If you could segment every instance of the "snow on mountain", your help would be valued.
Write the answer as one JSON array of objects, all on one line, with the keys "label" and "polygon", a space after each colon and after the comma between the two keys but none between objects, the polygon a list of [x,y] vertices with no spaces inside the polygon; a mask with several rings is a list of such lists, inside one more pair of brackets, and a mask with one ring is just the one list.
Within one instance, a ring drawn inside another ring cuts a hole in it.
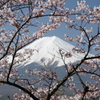
[{"label": "snow on mountain", "polygon": [[25,47],[21,50],[18,52],[23,52],[23,50],[30,48],[28,49],[33,49],[36,51],[33,51],[33,54],[30,58],[30,59],[25,60],[22,64],[21,62],[21,66],[25,66],[33,63],[37,63],[41,65],[44,65],[45,62],[45,65],[49,64],[47,63],[52,64],[56,62],[57,65],[55,66],[60,66],[64,65],[63,60],[61,58],[61,54],[60,56],[59,51],[60,49],[65,52],[70,52],[72,55],[73,56],[68,58],[66,57],[64,58],[66,63],[66,64],[71,63],[77,62],[77,61],[81,60],[84,56],[84,54],[82,53],[76,53],[72,51],[72,48],[74,48],[74,46],[66,42],[55,36],[51,36],[53,37],[44,37],[37,40]]}]

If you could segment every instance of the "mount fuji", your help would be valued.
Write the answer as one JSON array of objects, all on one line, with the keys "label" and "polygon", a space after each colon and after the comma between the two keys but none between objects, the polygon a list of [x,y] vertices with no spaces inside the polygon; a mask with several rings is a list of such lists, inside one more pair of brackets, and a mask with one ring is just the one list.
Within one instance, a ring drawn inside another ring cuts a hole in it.
[{"label": "mount fuji", "polygon": [[74,46],[66,42],[55,36],[51,36],[53,37],[46,37],[40,38],[32,43],[23,48],[24,49],[19,50],[19,52],[23,52],[23,50],[30,49],[34,49],[33,53],[30,58],[25,60],[25,61],[21,63],[19,67],[23,67],[22,66],[24,67],[34,63],[36,65],[38,64],[43,66],[44,64],[46,65],[51,64],[57,67],[65,65],[64,64],[64,63],[62,59],[61,54],[60,55],[59,50],[62,50],[63,52],[67,52],[71,53],[72,56],[70,57],[65,57],[64,60],[66,64],[70,63],[74,63],[81,60],[84,56],[84,53],[76,53],[71,50],[76,46]]}]

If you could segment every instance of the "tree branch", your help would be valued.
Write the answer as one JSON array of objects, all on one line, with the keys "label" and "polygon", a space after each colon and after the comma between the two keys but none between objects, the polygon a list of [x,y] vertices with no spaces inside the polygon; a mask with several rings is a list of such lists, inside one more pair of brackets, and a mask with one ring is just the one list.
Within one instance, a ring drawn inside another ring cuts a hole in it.
[{"label": "tree branch", "polygon": [[11,82],[1,81],[0,82],[1,83],[2,83],[10,85],[22,90],[23,91],[28,94],[31,96],[29,97],[31,97],[35,100],[40,100],[38,98],[33,95],[35,94],[33,94],[23,87],[17,84]]},{"label": "tree branch", "polygon": [[59,88],[61,86],[67,81],[69,77],[73,75],[73,71],[69,73],[62,79],[62,80],[58,82],[57,86],[49,93],[48,94],[47,99],[45,100],[50,100],[51,97]]}]

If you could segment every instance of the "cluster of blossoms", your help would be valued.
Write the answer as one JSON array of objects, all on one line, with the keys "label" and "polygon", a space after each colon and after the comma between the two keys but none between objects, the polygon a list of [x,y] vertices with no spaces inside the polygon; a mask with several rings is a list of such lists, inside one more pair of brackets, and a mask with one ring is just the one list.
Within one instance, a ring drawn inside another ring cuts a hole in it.
[{"label": "cluster of blossoms", "polygon": [[15,57],[14,64],[18,64],[25,61],[26,60],[30,59],[31,55],[35,54],[34,53],[34,50],[32,49],[25,49],[24,52],[23,50],[21,54],[21,52],[17,52]]},{"label": "cluster of blossoms", "polygon": [[33,75],[42,76],[40,78],[46,79],[45,78],[53,80],[56,79],[54,80],[58,79],[56,73],[55,73],[48,71],[44,70],[46,69],[42,69],[42,71],[36,70],[38,69],[33,69],[33,71],[29,69],[28,70],[27,68],[25,72],[30,75],[31,75],[35,76]]},{"label": "cluster of blossoms", "polygon": [[74,8],[73,11],[75,12],[80,11],[84,11],[82,10],[88,11],[89,7],[90,6],[86,5],[86,1],[77,1],[77,3],[78,7]]},{"label": "cluster of blossoms", "polygon": [[22,93],[22,95],[20,95],[16,93],[14,95],[14,99],[17,100],[34,100],[28,96],[30,95],[25,94],[27,93]]},{"label": "cluster of blossoms", "polygon": [[[100,81],[100,77],[95,75],[93,75],[92,74],[91,79],[98,80]],[[98,83],[99,83],[99,82],[98,81]]]},{"label": "cluster of blossoms", "polygon": [[[56,95],[55,97],[55,95],[51,97],[51,99],[49,100],[56,100],[54,99],[59,100],[77,100],[81,99],[81,94],[76,94],[73,98],[72,96],[70,97],[65,95],[61,95],[60,97],[60,95]],[[43,88],[39,88],[38,91],[39,92],[35,94],[40,98],[42,98],[39,100],[43,100],[46,99],[46,94],[47,96],[48,89]],[[28,96],[28,95],[24,93],[21,95],[20,95],[16,93],[14,96],[15,100],[24,100],[22,99],[27,100],[34,100]],[[40,95],[41,94],[43,95]]]},{"label": "cluster of blossoms", "polygon": [[[0,70],[0,80],[5,81],[7,80],[8,72],[9,72],[9,68],[5,67],[1,67]],[[10,76],[9,76],[12,81],[13,81],[23,76],[21,75],[19,75],[17,69],[16,68],[12,68],[11,73],[10,71]],[[1,85],[2,85],[2,84],[1,83]]]},{"label": "cluster of blossoms", "polygon": [[73,56],[72,55],[70,52],[64,51],[61,49],[59,49],[59,55],[60,53],[61,57],[65,57],[69,58]]},{"label": "cluster of blossoms", "polygon": [[75,83],[67,83],[66,86],[67,88],[72,89],[76,88]]},{"label": "cluster of blossoms", "polygon": [[[73,41],[78,43],[81,44],[87,44],[87,42],[86,40],[85,42],[86,36],[87,38],[86,33],[90,35],[91,35],[91,34],[93,31],[92,27],[89,29],[87,29],[83,28],[83,31],[79,34],[81,35],[76,35],[76,37],[74,37],[74,38],[66,34],[65,35],[66,40],[71,41],[69,42],[73,42]],[[95,42],[91,41],[91,45],[92,44]],[[80,29],[81,31],[81,28]]]},{"label": "cluster of blossoms", "polygon": [[[96,23],[96,22],[100,22],[99,20],[100,20],[99,16],[100,16],[100,6],[99,7],[95,7],[92,10],[89,8],[89,5],[86,4],[86,1],[77,1],[77,5],[79,6],[73,9],[74,12],[81,12],[81,11],[85,11],[88,12],[88,14],[86,13],[86,14],[77,15],[76,17],[78,20],[84,20],[90,23]],[[88,20],[88,21],[87,21]]]},{"label": "cluster of blossoms", "polygon": [[92,23],[96,23],[96,22],[100,23],[100,6],[98,7],[93,7],[95,8],[91,11],[88,12],[91,14],[91,18],[89,22]]},{"label": "cluster of blossoms", "polygon": [[44,33],[48,33],[46,32],[57,29],[60,25],[60,22],[59,24],[57,23],[50,24],[42,23],[42,27],[37,30],[33,35],[35,37],[43,37]]},{"label": "cluster of blossoms", "polygon": [[92,60],[90,61],[86,61],[84,62],[85,66],[86,66],[91,69],[94,69],[95,70],[99,68],[98,63],[97,65],[98,61],[94,61]]},{"label": "cluster of blossoms", "polygon": [[43,9],[33,9],[33,11],[32,11],[35,17],[36,16],[40,16],[45,13],[45,9],[41,8]]},{"label": "cluster of blossoms", "polygon": [[[93,98],[98,98],[99,100],[100,96],[99,93],[100,95],[100,91],[98,87],[96,86],[100,84],[98,82],[94,82],[94,84],[93,84],[90,82],[85,83],[88,85],[90,90],[92,90],[92,92],[88,92],[86,95],[87,98],[90,98],[88,97]],[[94,91],[95,90],[97,91]]]},{"label": "cluster of blossoms", "polygon": [[3,13],[3,17],[2,15],[1,19],[4,19],[8,21],[9,23],[10,21],[10,24],[16,27],[19,27],[18,21],[17,23],[14,13],[10,10],[12,9],[8,8],[8,6],[4,6],[2,10],[0,10],[0,13]]},{"label": "cluster of blossoms", "polygon": [[17,0],[21,3],[28,3],[28,0]]}]

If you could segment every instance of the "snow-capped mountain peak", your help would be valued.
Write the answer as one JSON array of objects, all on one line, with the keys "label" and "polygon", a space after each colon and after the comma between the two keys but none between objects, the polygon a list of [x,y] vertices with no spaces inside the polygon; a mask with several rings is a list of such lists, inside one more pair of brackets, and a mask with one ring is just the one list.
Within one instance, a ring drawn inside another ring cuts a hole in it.
[{"label": "snow-capped mountain peak", "polygon": [[41,65],[45,64],[44,63],[46,64],[51,63],[51,64],[57,62],[57,65],[55,66],[61,66],[65,64],[63,62],[62,57],[59,51],[60,50],[62,50],[64,54],[65,53],[67,52],[71,53],[72,56],[70,57],[64,57],[63,59],[64,59],[66,63],[73,63],[77,61],[78,61],[84,57],[84,54],[73,53],[72,48],[73,50],[74,46],[66,42],[55,36],[51,36],[53,37],[44,37],[37,40],[27,46],[18,52],[23,52],[23,50],[28,49],[34,49],[33,53],[30,58],[31,59],[26,59],[22,64],[21,62],[21,66],[25,66],[32,63],[37,63]]}]

